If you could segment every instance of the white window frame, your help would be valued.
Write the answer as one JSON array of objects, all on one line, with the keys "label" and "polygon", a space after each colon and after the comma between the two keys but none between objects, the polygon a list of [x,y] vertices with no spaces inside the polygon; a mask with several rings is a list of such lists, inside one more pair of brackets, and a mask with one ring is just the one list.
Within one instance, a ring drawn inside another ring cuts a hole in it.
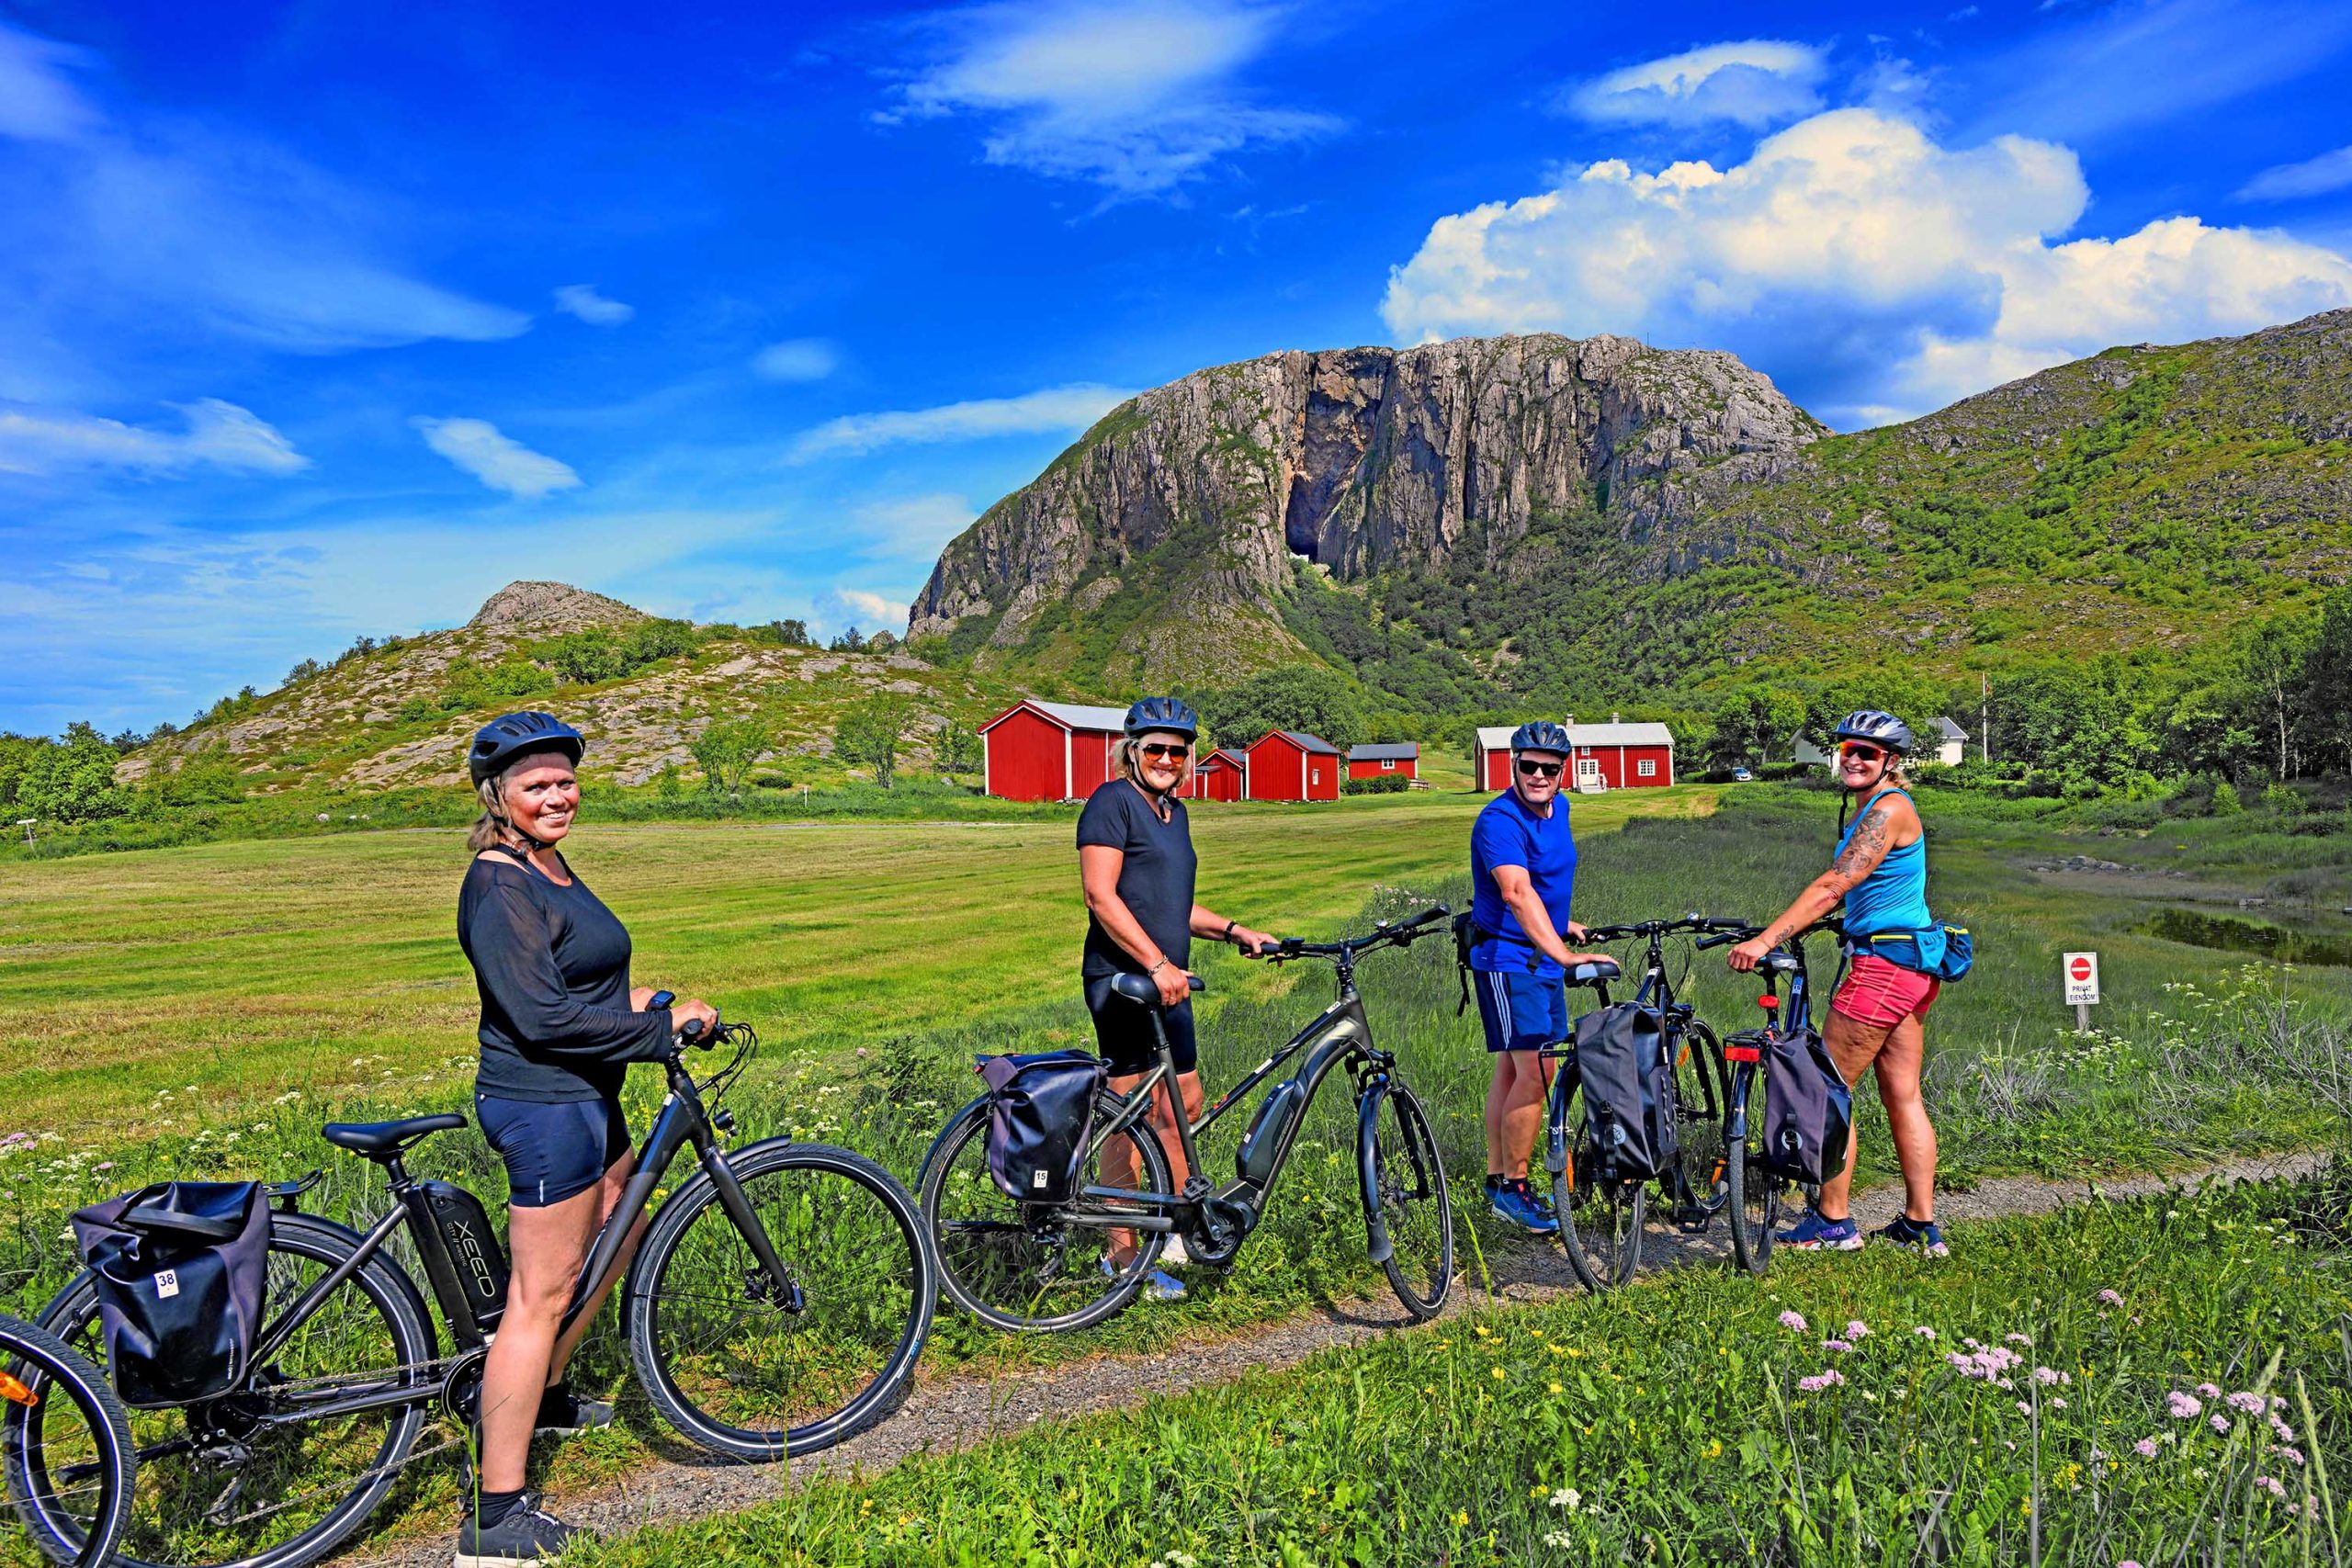
[{"label": "white window frame", "polygon": [[1653,778],[1657,776],[1657,763],[1654,758],[1643,758],[1636,761],[1636,776],[1643,778]]}]

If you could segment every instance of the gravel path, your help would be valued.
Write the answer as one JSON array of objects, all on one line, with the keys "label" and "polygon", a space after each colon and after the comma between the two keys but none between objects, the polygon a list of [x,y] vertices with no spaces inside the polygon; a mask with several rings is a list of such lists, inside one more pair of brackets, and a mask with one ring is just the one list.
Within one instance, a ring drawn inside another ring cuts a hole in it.
[{"label": "gravel path", "polygon": [[[1063,1365],[980,1378],[951,1378],[920,1389],[893,1418],[838,1448],[784,1465],[745,1465],[673,1443],[668,1455],[615,1483],[554,1502],[563,1517],[613,1536],[651,1523],[675,1523],[771,1501],[820,1473],[879,1472],[915,1454],[954,1451],[1035,1424],[1141,1404],[1149,1394],[1179,1393],[1231,1380],[1248,1370],[1288,1368],[1330,1347],[1359,1343],[1410,1325],[1392,1298],[1329,1304],[1238,1336],[1190,1340],[1148,1355],[1095,1357]],[[2265,1156],[2165,1177],[2138,1177],[2095,1184],[2020,1179],[1989,1179],[1971,1191],[1938,1194],[1939,1219],[1972,1220],[2045,1213],[2092,1196],[2122,1198],[2191,1188],[2210,1179],[2227,1183],[2303,1175],[2323,1163],[2317,1154]],[[1580,1289],[1556,1248],[1530,1247],[1487,1257],[1500,1277],[1495,1297],[1516,1303],[1548,1300]],[[437,1568],[448,1560],[448,1538],[439,1532],[394,1540],[364,1539],[343,1562],[354,1568]],[[1718,1233],[1693,1239],[1653,1227],[1645,1239],[1645,1272],[1728,1257],[1728,1245]],[[1865,1229],[1889,1222],[1901,1209],[1901,1189],[1890,1186],[1858,1196],[1854,1209]],[[1462,1310],[1474,1292],[1457,1289],[1448,1315]]]}]

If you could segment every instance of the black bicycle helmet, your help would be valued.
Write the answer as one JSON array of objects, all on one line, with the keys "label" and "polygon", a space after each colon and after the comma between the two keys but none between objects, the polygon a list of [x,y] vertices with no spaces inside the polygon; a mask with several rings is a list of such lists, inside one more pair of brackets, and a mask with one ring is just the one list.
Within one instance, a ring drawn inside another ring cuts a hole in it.
[{"label": "black bicycle helmet", "polygon": [[1832,735],[1833,745],[1849,739],[1860,740],[1883,747],[1899,755],[1909,755],[1915,745],[1915,735],[1904,722],[1891,714],[1879,710],[1859,710],[1849,714],[1838,723]]},{"label": "black bicycle helmet", "polygon": [[556,752],[567,756],[576,766],[584,752],[584,740],[579,731],[545,712],[525,711],[503,715],[482,727],[477,733],[468,753],[469,773],[476,786],[503,772],[516,758],[538,752]]},{"label": "black bicycle helmet", "polygon": [[1180,734],[1189,741],[1197,738],[1201,721],[1194,710],[1181,699],[1173,697],[1147,697],[1136,702],[1127,710],[1124,722],[1125,736],[1131,740],[1148,732],[1163,732]]},{"label": "black bicycle helmet", "polygon": [[1537,720],[1521,725],[1513,732],[1509,748],[1513,754],[1528,750],[1542,750],[1568,757],[1574,747],[1566,728],[1554,721]]}]

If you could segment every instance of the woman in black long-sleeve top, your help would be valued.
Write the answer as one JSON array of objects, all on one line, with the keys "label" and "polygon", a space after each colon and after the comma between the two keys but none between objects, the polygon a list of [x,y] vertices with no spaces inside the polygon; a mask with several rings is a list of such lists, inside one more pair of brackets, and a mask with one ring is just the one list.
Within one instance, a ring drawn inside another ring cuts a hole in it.
[{"label": "woman in black long-sleeve top", "polygon": [[[476,973],[481,1005],[476,1107],[485,1135],[508,1167],[513,1274],[508,1301],[483,1371],[478,1490],[462,1519],[455,1568],[488,1568],[554,1556],[575,1531],[537,1507],[523,1491],[529,1440],[535,1430],[574,1430],[609,1421],[611,1406],[573,1396],[563,1377],[573,1347],[602,1303],[601,1294],[560,1337],[561,1318],[593,1239],[618,1203],[634,1163],[618,1093],[629,1063],[660,1060],[687,1022],[715,1025],[717,1013],[700,1000],[649,1010],[652,989],[629,986],[630,941],[624,926],[573,873],[555,845],[570,833],[580,798],[574,770],[584,746],[578,732],[544,713],[514,713],[479,731],[468,761],[485,809],[469,839],[475,854],[459,893],[458,939]],[[628,1242],[633,1253],[643,1217]]]}]

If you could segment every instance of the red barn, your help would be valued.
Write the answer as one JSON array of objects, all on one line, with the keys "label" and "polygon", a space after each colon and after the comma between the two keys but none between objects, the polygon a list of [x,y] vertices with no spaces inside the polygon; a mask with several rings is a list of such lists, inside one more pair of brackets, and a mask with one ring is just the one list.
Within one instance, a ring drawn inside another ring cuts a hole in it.
[{"label": "red barn", "polygon": [[1409,780],[1417,777],[1418,744],[1408,743],[1368,743],[1351,747],[1346,754],[1346,773],[1349,779],[1363,779],[1398,775]]},{"label": "red barn", "polygon": [[1247,761],[1242,754],[1220,747],[1196,761],[1193,775],[1183,794],[1188,798],[1231,802],[1244,798]]},{"label": "red barn", "polygon": [[1319,738],[1301,732],[1272,730],[1246,749],[1245,797],[1251,800],[1337,800],[1344,761],[1337,748]]},{"label": "red barn", "polygon": [[[1613,716],[1609,723],[1578,725],[1571,718],[1566,726],[1575,750],[1566,787],[1591,793],[1611,788],[1669,786],[1675,782],[1672,732],[1662,723],[1623,723]],[[1514,727],[1487,727],[1477,729],[1473,755],[1474,774],[1482,788],[1496,793],[1510,785],[1510,743]]]},{"label": "red barn", "polygon": [[1125,709],[1024,700],[984,724],[979,730],[984,745],[984,793],[1011,799],[1034,801],[1083,798],[1110,777],[1110,748],[1124,733]]}]

